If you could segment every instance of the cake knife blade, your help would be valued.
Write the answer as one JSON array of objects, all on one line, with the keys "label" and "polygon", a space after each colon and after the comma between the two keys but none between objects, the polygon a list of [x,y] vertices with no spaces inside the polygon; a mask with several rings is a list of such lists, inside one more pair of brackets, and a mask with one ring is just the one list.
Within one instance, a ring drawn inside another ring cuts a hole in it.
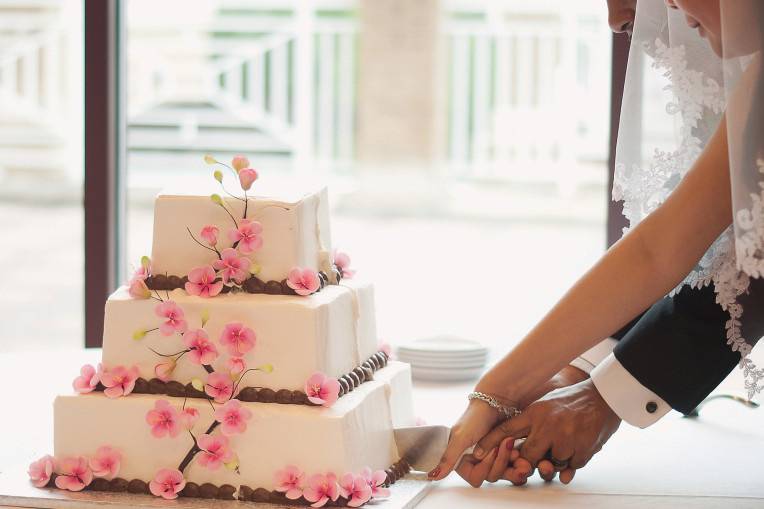
[{"label": "cake knife blade", "polygon": [[[425,426],[400,427],[394,429],[394,436],[400,457],[405,459],[415,471],[428,472],[437,466],[447,446],[450,432],[450,427],[443,425],[431,425]],[[472,453],[470,447],[464,454]]]}]

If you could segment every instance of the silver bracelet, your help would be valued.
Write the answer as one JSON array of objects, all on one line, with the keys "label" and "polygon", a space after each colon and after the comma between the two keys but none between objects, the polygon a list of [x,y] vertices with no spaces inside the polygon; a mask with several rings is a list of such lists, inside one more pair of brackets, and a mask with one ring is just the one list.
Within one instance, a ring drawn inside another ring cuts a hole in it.
[{"label": "silver bracelet", "polygon": [[470,393],[466,398],[471,401],[476,399],[484,402],[497,411],[506,419],[509,419],[518,416],[523,412],[514,406],[508,406],[501,403],[494,397],[490,395],[476,391]]}]

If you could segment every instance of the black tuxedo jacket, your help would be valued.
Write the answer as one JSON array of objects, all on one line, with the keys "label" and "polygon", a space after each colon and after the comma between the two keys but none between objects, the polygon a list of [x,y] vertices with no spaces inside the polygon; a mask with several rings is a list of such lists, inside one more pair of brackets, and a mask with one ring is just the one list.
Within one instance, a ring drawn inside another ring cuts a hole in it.
[{"label": "black tuxedo jacket", "polygon": [[[618,361],[645,387],[660,397],[673,408],[686,414],[693,410],[712,390],[716,388],[740,361],[740,355],[727,345],[725,323],[731,318],[715,301],[716,296],[713,286],[700,289],[683,288],[676,296],[663,298],[630,323],[612,336],[619,341],[613,352]],[[739,302],[745,307],[742,319],[742,335],[750,342],[757,341],[764,333],[764,279],[752,279],[748,294],[740,297]]]}]

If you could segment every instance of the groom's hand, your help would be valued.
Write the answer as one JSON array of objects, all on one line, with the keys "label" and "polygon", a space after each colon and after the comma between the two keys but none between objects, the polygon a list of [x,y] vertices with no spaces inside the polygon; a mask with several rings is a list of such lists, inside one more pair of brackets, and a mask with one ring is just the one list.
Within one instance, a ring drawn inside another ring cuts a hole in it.
[{"label": "groom's hand", "polygon": [[[497,446],[507,437],[527,437],[520,450],[520,458],[528,461],[531,466],[539,465],[540,470],[549,470],[547,465],[541,465],[548,454],[556,460],[567,464],[557,466],[556,470],[562,470],[560,477],[562,481],[569,481],[576,470],[586,465],[593,455],[597,453],[617,429],[621,420],[604,401],[591,381],[587,379],[574,385],[554,390],[529,406],[521,415],[498,425],[479,442],[473,454],[478,459],[484,459],[486,451],[490,451]],[[548,474],[542,476],[548,479]]]}]

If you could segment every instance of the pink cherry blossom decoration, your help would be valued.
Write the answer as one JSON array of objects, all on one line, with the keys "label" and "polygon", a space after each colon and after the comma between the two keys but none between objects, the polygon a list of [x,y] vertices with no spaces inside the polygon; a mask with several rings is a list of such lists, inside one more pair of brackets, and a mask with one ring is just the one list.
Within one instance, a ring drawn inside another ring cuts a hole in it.
[{"label": "pink cherry blossom decoration", "polygon": [[369,501],[372,495],[372,489],[366,481],[363,476],[351,473],[347,473],[340,478],[339,487],[341,496],[348,499],[347,506],[352,507],[358,507]]},{"label": "pink cherry blossom decoration", "polygon": [[55,468],[55,460],[51,455],[46,455],[41,458],[31,463],[28,469],[28,474],[34,486],[39,487],[43,487],[47,485]]},{"label": "pink cherry blossom decoration", "polygon": [[251,188],[252,184],[256,181],[258,177],[258,173],[255,169],[251,168],[242,168],[238,173],[240,184],[243,190],[247,191]]},{"label": "pink cherry blossom decoration", "polygon": [[218,271],[224,283],[228,283],[230,279],[240,283],[249,277],[249,271],[251,264],[251,260],[238,254],[237,250],[232,248],[228,248],[222,251],[220,259],[213,262],[214,269]]},{"label": "pink cherry blossom decoration", "polygon": [[151,292],[146,284],[144,279],[134,278],[130,280],[128,288],[128,293],[132,298],[137,299],[147,299],[151,297]]},{"label": "pink cherry blossom decoration", "polygon": [[392,348],[390,344],[386,342],[381,342],[378,346],[378,350],[383,352],[384,353],[385,353],[388,358],[388,359],[392,360],[393,358]]},{"label": "pink cherry blossom decoration", "polygon": [[178,332],[182,333],[186,331],[187,325],[182,308],[176,302],[169,300],[160,303],[155,306],[155,314],[165,320],[159,327],[160,333],[165,336],[170,336]]},{"label": "pink cherry blossom decoration", "polygon": [[223,281],[215,281],[216,275],[212,266],[204,266],[193,269],[188,276],[189,281],[185,285],[185,289],[189,294],[206,298],[216,296],[221,292],[223,285]]},{"label": "pink cherry blossom decoration", "polygon": [[373,472],[369,467],[366,467],[362,470],[361,475],[365,480],[371,489],[372,497],[377,498],[390,497],[390,490],[384,487],[384,485],[387,481],[387,474],[382,470],[377,470]]},{"label": "pink cherry blossom decoration", "polygon": [[298,295],[307,296],[317,291],[320,286],[320,281],[317,273],[313,270],[309,268],[294,268],[288,273],[287,285],[295,291]]},{"label": "pink cherry blossom decoration", "polygon": [[98,477],[102,477],[110,479],[115,477],[119,472],[121,461],[121,453],[109,446],[103,446],[98,448],[95,455],[89,460],[89,466],[92,471],[94,476]]},{"label": "pink cherry blossom decoration", "polygon": [[186,407],[180,411],[179,418],[184,428],[188,430],[192,430],[194,426],[200,415],[198,410],[192,407]]},{"label": "pink cherry blossom decoration", "polygon": [[73,382],[73,387],[76,392],[82,394],[92,392],[96,387],[100,380],[100,375],[92,365],[86,364],[80,369],[80,376],[76,377]]},{"label": "pink cherry blossom decoration", "polygon": [[423,426],[427,425],[427,424],[426,420],[422,417],[421,416],[417,416],[415,419],[415,426]]},{"label": "pink cherry blossom decoration", "polygon": [[241,357],[234,356],[227,359],[226,364],[226,368],[228,369],[232,376],[238,375],[242,373],[246,370],[246,364],[245,360]]},{"label": "pink cherry blossom decoration", "polygon": [[274,480],[275,490],[281,492],[285,493],[286,498],[293,500],[299,499],[303,493],[303,485],[304,473],[295,466],[293,465],[289,465],[282,470],[275,471]]},{"label": "pink cherry blossom decoration", "polygon": [[221,344],[227,348],[230,355],[240,357],[244,355],[254,347],[256,342],[256,333],[251,329],[238,322],[233,322],[225,325],[219,340]]},{"label": "pink cherry blossom decoration", "polygon": [[333,261],[335,266],[339,269],[341,273],[343,278],[352,278],[355,273],[355,271],[350,268],[351,261],[348,254],[337,250],[335,250],[333,256]]},{"label": "pink cherry blossom decoration", "polygon": [[223,403],[229,400],[233,394],[233,383],[230,377],[217,372],[214,372],[210,374],[204,387],[206,394],[213,398],[216,403]]},{"label": "pink cherry blossom decoration", "polygon": [[178,498],[178,494],[185,487],[186,483],[182,473],[178,470],[172,469],[160,469],[156,474],[154,478],[149,484],[150,492],[154,495],[166,499],[174,499]]},{"label": "pink cherry blossom decoration", "polygon": [[312,375],[306,382],[305,387],[305,391],[308,397],[308,400],[315,404],[321,405],[325,407],[330,407],[336,402],[339,396],[340,384],[336,379],[327,376],[322,373],[318,372]]},{"label": "pink cherry blossom decoration", "polygon": [[139,279],[145,281],[151,274],[151,266],[149,262],[145,265],[141,265],[134,273],[131,279]]},{"label": "pink cherry blossom decoration", "polygon": [[116,366],[116,367],[104,370],[101,375],[101,382],[106,388],[103,393],[108,397],[115,398],[130,394],[134,388],[135,382],[139,375],[139,371],[136,365],[128,369],[123,366]]},{"label": "pink cherry blossom decoration", "polygon": [[200,237],[207,242],[207,244],[214,247],[217,243],[219,231],[219,228],[213,225],[206,225],[201,229],[200,233]]},{"label": "pink cherry blossom decoration", "polygon": [[221,434],[229,436],[245,432],[247,427],[247,421],[252,418],[252,412],[247,408],[243,406],[239,400],[231,399],[215,411],[214,416],[216,420],[221,423]]},{"label": "pink cherry blossom decoration", "polygon": [[176,408],[171,405],[167,400],[157,400],[155,404],[154,408],[146,413],[145,419],[151,428],[152,435],[156,438],[162,438],[169,435],[169,437],[175,437],[181,432],[181,422],[179,414]]},{"label": "pink cherry blossom decoration", "polygon": [[262,226],[260,222],[246,219],[239,220],[239,227],[229,230],[229,239],[233,242],[238,242],[237,247],[244,254],[248,254],[262,248],[263,240],[261,235],[262,231]]},{"label": "pink cherry blossom decoration", "polygon": [[318,474],[311,476],[308,480],[308,487],[304,490],[303,495],[307,501],[312,502],[311,507],[323,507],[329,500],[336,501],[339,497],[339,487],[337,483],[337,479],[335,473],[327,473],[326,475]]},{"label": "pink cherry blossom decoration", "polygon": [[245,168],[246,168],[250,165],[248,158],[242,155],[236,155],[232,160],[232,167],[238,172]]},{"label": "pink cherry blossom decoration", "polygon": [[189,350],[188,357],[191,362],[198,365],[209,365],[216,360],[218,356],[218,352],[213,342],[210,341],[206,332],[204,329],[194,329],[187,332],[183,335],[183,340],[184,344]]},{"label": "pink cherry blossom decoration", "polygon": [[64,459],[60,462],[55,483],[58,488],[71,491],[80,491],[90,484],[93,478],[93,474],[88,466],[88,462],[85,457],[69,457]]},{"label": "pink cherry blossom decoration", "polygon": [[198,437],[198,444],[201,451],[199,452],[198,459],[200,465],[211,470],[217,470],[222,464],[230,462],[234,457],[233,451],[229,447],[227,437],[216,435],[203,434]]},{"label": "pink cherry blossom decoration", "polygon": [[177,365],[176,359],[171,357],[167,360],[163,362],[156,364],[154,368],[154,371],[157,378],[165,382],[170,381],[173,373]]}]

